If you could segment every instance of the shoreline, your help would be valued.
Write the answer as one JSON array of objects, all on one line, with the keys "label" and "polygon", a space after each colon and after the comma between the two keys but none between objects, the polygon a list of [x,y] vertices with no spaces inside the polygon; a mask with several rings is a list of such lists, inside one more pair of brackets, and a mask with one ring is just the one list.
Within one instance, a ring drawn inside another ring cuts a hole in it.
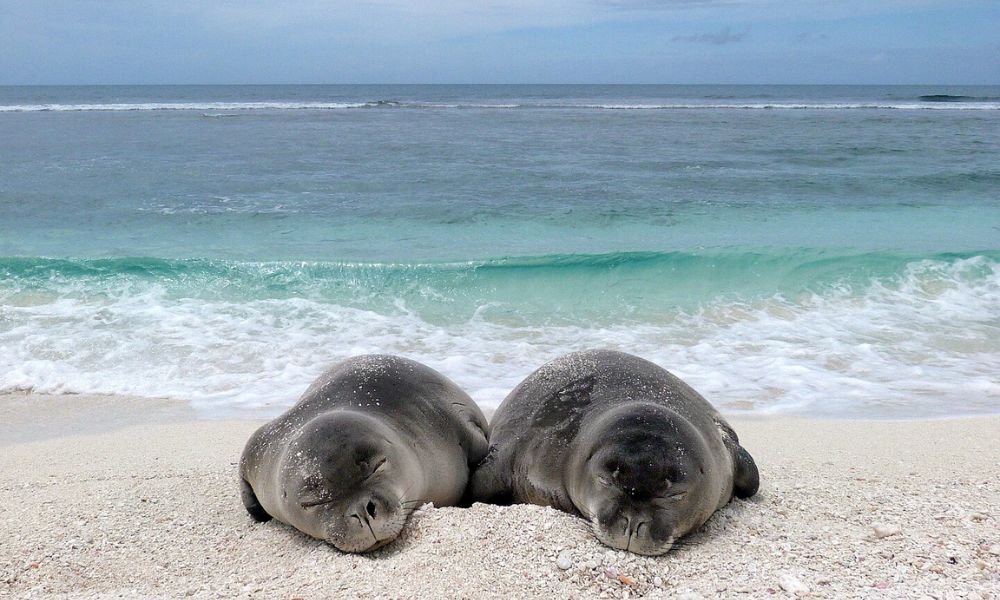
[{"label": "shoreline", "polygon": [[136,425],[155,423],[171,423],[199,420],[198,414],[189,403],[174,399],[137,397],[122,395],[88,394],[44,394],[29,392],[0,393],[0,447],[12,444],[38,441],[75,435],[95,434],[114,431]]},{"label": "shoreline", "polygon": [[398,541],[370,555],[347,555],[278,523],[253,524],[240,504],[234,468],[247,437],[263,421],[200,419],[184,402],[87,395],[59,396],[21,393],[0,395],[0,534],[0,596],[23,597],[423,597],[474,598],[703,597],[938,597],[996,598],[1000,583],[998,448],[1000,416],[907,421],[861,421],[761,416],[728,417],[761,470],[762,491],[749,501],[734,500],[666,557],[650,558],[612,550],[597,542],[581,519],[536,506],[449,508],[425,508],[415,513]]},{"label": "shoreline", "polygon": [[[171,397],[153,397],[85,392],[45,393],[18,390],[10,392],[0,392],[0,446],[89,433],[109,432],[136,425],[193,421],[214,422],[243,422],[266,423],[292,405],[280,408],[275,413],[243,410],[231,407],[218,409],[214,412],[198,410],[188,401]],[[910,424],[994,420],[1000,421],[1000,412],[992,412],[946,415],[927,415],[902,418],[889,416],[848,416],[774,413],[764,412],[725,412],[721,412],[731,423],[744,423],[798,421],[814,423],[845,424]],[[487,418],[491,419],[497,407],[479,406]],[[47,419],[39,420],[33,412],[44,412]]]}]

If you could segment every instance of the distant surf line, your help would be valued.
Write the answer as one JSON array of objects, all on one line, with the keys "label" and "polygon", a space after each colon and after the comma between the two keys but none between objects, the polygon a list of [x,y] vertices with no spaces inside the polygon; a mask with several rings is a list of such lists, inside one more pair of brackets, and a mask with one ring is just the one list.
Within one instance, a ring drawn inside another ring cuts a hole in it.
[{"label": "distant surf line", "polygon": [[[419,109],[442,110],[454,109],[507,110],[604,110],[627,111],[684,110],[986,110],[1000,110],[1000,101],[957,101],[925,100],[922,96],[918,102],[902,103],[865,102],[821,103],[770,102],[766,103],[585,103],[460,103],[404,102],[385,100],[362,102],[171,102],[137,103],[25,104],[0,105],[0,113],[73,112],[229,111],[249,112],[256,111],[303,111],[381,109]],[[202,114],[207,117],[223,115],[213,114]]]}]

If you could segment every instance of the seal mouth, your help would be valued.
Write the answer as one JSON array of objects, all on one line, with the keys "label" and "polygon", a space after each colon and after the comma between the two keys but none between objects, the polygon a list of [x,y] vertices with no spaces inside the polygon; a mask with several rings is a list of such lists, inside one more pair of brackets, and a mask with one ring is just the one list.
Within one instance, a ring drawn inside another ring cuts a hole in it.
[{"label": "seal mouth", "polygon": [[[373,539],[375,540],[375,544],[370,548],[374,548],[381,541],[375,533],[371,523],[371,519],[367,517],[363,519],[355,514],[350,517],[355,519],[360,523],[366,526]],[[368,503],[371,505],[371,502]]]},{"label": "seal mouth", "polygon": [[377,540],[374,544],[364,551],[367,552],[376,550],[381,548],[389,544],[396,539],[396,535],[392,537],[386,538],[379,540]]},{"label": "seal mouth", "polygon": [[[328,527],[325,541],[342,551],[352,553],[367,553],[383,547],[397,539],[402,532],[409,516],[420,503],[415,500],[388,504],[373,497],[362,504],[358,505],[359,509],[347,515],[337,523]],[[316,506],[324,503],[316,501]]]},{"label": "seal mouth", "polygon": [[670,551],[674,545],[675,538],[671,536],[659,544],[646,537],[640,537],[631,533],[624,535],[614,535],[610,534],[598,524],[592,523],[592,531],[599,541],[610,547],[645,556],[658,556],[663,555]]},{"label": "seal mouth", "polygon": [[649,536],[649,523],[641,522],[632,530],[627,525],[619,531],[611,531],[610,527],[602,524],[595,515],[587,519],[590,525],[592,532],[599,541],[608,546],[616,549],[623,550],[636,554],[648,556],[658,556],[668,553],[674,546],[677,536],[671,535],[662,542],[657,542]]},{"label": "seal mouth", "polygon": [[345,539],[343,535],[332,532],[326,536],[325,541],[339,550],[350,553],[367,553],[381,548],[388,545],[397,539],[402,530],[402,523],[397,527],[392,527],[390,533],[379,539],[370,525],[366,526],[367,534],[364,539],[360,540],[354,539]]},{"label": "seal mouth", "polygon": [[662,543],[650,546],[640,543],[636,544],[634,539],[630,541],[630,547],[626,550],[636,554],[650,556],[660,556],[669,552],[674,546],[675,539],[672,535]]}]

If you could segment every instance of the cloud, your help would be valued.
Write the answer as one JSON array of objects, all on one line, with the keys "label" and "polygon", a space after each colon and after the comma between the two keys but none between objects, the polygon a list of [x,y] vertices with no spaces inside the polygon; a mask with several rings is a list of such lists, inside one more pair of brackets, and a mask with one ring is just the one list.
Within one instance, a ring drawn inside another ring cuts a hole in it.
[{"label": "cloud", "polygon": [[[997,81],[997,61],[969,60],[970,56],[996,56],[996,0],[646,0],[488,0],[482,4],[459,0],[75,0],[41,0],[0,3],[0,83],[326,82],[735,81],[944,81]],[[900,51],[877,59],[877,52]],[[904,75],[896,65],[912,65]]]},{"label": "cloud", "polygon": [[675,35],[671,40],[675,42],[682,42],[701,43],[715,45],[723,45],[745,41],[749,33],[749,27],[734,31],[728,26],[716,32],[712,32],[690,35]]}]

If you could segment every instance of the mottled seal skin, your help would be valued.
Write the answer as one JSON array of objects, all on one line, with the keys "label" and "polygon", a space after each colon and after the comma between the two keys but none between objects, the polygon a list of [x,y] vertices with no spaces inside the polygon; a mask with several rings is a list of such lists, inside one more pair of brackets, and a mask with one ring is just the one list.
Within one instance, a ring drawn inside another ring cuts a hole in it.
[{"label": "mottled seal skin", "polygon": [[647,555],[665,554],[677,539],[699,527],[735,495],[744,499],[756,493],[759,482],[757,467],[748,452],[741,447],[734,431],[701,395],[661,367],[635,356],[611,350],[592,350],[566,355],[542,366],[514,389],[501,404],[491,421],[489,454],[474,472],[469,495],[475,501],[498,503],[528,503],[550,506],[588,519],[597,538],[612,547]]},{"label": "mottled seal skin", "polygon": [[351,358],[332,367],[317,379],[292,408],[251,435],[238,465],[244,505],[251,516],[260,522],[274,518],[347,552],[364,552],[380,547],[397,537],[411,512],[425,501],[440,506],[454,505],[463,497],[472,467],[487,454],[486,419],[469,396],[443,375],[417,362],[396,356],[369,355]]}]

